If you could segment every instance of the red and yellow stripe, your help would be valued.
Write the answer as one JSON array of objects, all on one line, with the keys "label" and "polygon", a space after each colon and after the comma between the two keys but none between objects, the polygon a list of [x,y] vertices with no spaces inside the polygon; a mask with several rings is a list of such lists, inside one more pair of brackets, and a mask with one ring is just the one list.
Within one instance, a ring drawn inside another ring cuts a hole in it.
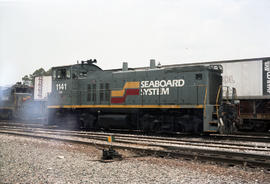
[{"label": "red and yellow stripe", "polygon": [[111,103],[124,103],[127,96],[130,95],[139,95],[139,92],[140,82],[126,82],[122,90],[115,90],[111,91]]}]

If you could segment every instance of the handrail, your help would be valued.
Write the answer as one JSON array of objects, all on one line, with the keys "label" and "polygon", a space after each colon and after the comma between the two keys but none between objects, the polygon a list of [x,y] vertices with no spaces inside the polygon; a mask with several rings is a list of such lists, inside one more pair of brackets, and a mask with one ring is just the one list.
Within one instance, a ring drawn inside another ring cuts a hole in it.
[{"label": "handrail", "polygon": [[204,106],[206,106],[207,98],[208,89],[206,85],[205,87],[205,93],[204,102]]},{"label": "handrail", "polygon": [[207,100],[207,96],[208,90],[207,86],[205,86],[205,91],[204,104],[204,118],[206,115],[206,110],[205,109]]},{"label": "handrail", "polygon": [[219,109],[218,105],[219,107],[218,103],[220,95],[221,89],[222,89],[222,85],[220,85],[218,91],[216,98],[216,106],[215,104],[216,108],[217,117],[219,120],[219,114],[218,113]]}]

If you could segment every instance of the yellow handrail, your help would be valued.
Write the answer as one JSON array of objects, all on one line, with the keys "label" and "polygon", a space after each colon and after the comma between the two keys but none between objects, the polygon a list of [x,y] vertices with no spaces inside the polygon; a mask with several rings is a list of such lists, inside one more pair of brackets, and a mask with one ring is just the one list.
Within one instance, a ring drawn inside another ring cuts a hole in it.
[{"label": "yellow handrail", "polygon": [[206,85],[205,87],[205,91],[204,104],[204,118],[206,116],[206,112],[205,108],[206,106],[207,96],[208,90]]},{"label": "yellow handrail", "polygon": [[218,91],[216,99],[216,106],[215,104],[216,108],[217,118],[219,118],[219,114],[218,113],[219,108],[218,105],[219,107],[218,103],[220,94],[222,87],[222,85],[220,85]]}]

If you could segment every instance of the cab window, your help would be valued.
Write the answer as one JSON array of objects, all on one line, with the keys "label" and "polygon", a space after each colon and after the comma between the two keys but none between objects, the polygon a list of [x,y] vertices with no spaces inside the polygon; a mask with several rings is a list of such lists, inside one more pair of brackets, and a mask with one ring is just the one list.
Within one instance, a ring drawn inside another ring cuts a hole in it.
[{"label": "cab window", "polygon": [[71,74],[70,70],[67,70],[66,73],[66,78],[69,79],[71,78]]},{"label": "cab window", "polygon": [[87,72],[85,71],[81,71],[79,74],[79,78],[86,78],[87,76]]},{"label": "cab window", "polygon": [[53,80],[57,79],[56,78],[56,70],[53,70]]},{"label": "cab window", "polygon": [[[57,79],[70,79],[71,75],[70,70],[64,69],[59,69],[55,71],[57,72],[55,73],[53,73],[53,77]],[[57,77],[54,76],[55,74],[56,76]]]}]

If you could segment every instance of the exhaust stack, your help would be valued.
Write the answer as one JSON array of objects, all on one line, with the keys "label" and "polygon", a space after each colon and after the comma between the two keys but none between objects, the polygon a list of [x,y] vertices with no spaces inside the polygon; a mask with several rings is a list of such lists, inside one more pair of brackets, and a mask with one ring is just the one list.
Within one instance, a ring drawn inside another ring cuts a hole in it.
[{"label": "exhaust stack", "polygon": [[123,62],[122,71],[128,71],[128,63],[127,62]]},{"label": "exhaust stack", "polygon": [[150,69],[155,69],[156,68],[155,59],[150,59]]}]

